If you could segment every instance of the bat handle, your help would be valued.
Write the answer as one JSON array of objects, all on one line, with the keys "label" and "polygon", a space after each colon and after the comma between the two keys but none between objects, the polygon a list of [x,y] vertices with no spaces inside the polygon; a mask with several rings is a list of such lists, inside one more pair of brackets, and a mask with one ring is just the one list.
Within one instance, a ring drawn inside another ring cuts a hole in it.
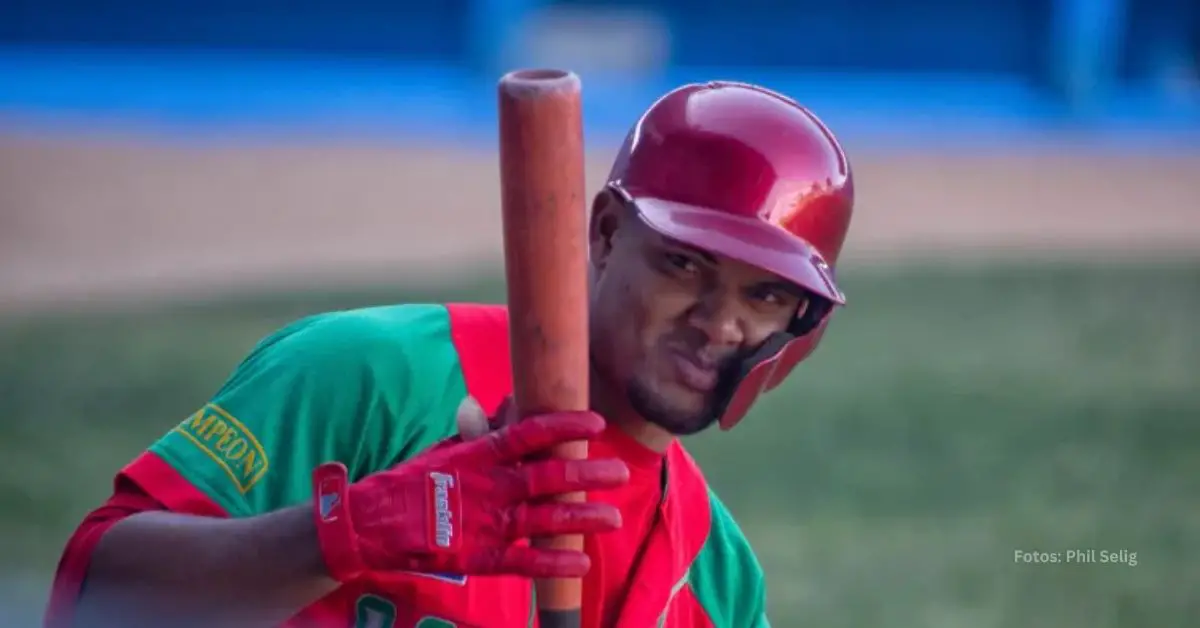
[{"label": "bat handle", "polygon": [[[522,417],[526,411],[584,410],[588,408],[588,301],[586,247],[587,222],[579,77],[570,71],[551,69],[525,69],[508,73],[500,79],[499,94],[502,208],[514,397]],[[534,582],[540,628],[581,628],[582,581],[578,578],[540,578]],[[584,536],[576,534],[533,539],[534,545],[547,549],[583,551]],[[569,459],[587,459],[586,441],[555,447],[554,457]],[[582,502],[587,498],[585,492],[560,495],[557,501]]]},{"label": "bat handle", "polygon": [[582,624],[582,616],[581,609],[556,610],[552,609],[539,609],[538,614],[538,624],[539,628],[581,628]]}]

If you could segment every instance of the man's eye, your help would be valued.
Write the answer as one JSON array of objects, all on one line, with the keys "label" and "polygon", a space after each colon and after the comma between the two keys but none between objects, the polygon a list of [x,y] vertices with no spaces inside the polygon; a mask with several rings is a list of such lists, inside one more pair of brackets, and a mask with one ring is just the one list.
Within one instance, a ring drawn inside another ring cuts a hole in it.
[{"label": "man's eye", "polygon": [[675,253],[667,253],[665,257],[668,263],[673,267],[679,270],[690,273],[697,270],[696,264],[687,256]]},{"label": "man's eye", "polygon": [[765,304],[772,306],[792,306],[793,304],[802,307],[804,304],[804,299],[798,299],[793,293],[782,289],[769,287],[765,287],[755,291],[751,297]]},{"label": "man's eye", "polygon": [[778,290],[766,288],[757,290],[753,295],[758,300],[771,305],[779,305],[785,303],[786,299],[786,295],[783,294]]}]

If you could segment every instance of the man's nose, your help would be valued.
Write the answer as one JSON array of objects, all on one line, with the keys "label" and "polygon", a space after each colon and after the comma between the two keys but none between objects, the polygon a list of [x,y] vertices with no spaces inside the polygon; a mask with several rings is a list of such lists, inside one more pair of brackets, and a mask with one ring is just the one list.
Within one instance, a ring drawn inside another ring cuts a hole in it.
[{"label": "man's nose", "polygon": [[690,323],[705,334],[709,343],[714,345],[735,346],[740,345],[745,337],[741,309],[733,296],[715,291],[704,296],[693,310]]}]

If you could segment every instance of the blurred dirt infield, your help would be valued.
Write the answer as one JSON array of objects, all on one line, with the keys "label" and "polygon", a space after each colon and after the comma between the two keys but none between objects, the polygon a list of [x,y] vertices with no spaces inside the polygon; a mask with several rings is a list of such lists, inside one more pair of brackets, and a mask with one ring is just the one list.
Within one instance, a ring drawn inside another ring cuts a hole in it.
[{"label": "blurred dirt infield", "polygon": [[[91,136],[39,137],[0,133],[0,308],[50,306],[272,286],[383,278],[435,281],[443,275],[498,262],[501,252],[496,154],[438,147],[428,149],[292,143],[156,143],[148,138]],[[1104,155],[1043,148],[1027,153],[853,153],[859,199],[847,260],[865,263],[915,255],[1079,255],[1099,258],[1200,253],[1200,156]],[[610,151],[598,151],[589,162],[588,193],[592,194],[604,176]]]}]

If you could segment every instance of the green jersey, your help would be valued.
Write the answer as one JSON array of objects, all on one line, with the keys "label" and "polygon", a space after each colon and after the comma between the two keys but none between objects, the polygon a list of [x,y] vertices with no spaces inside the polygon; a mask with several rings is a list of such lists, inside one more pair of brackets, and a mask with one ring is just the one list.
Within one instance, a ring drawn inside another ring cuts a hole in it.
[{"label": "green jersey", "polygon": [[[325,313],[294,322],[261,339],[212,397],[120,472],[173,511],[229,517],[249,517],[311,500],[310,474],[319,463],[337,460],[348,466],[352,480],[392,467],[456,433],[456,409],[467,394],[473,396],[490,415],[511,391],[507,312],[503,307],[468,304],[387,306]],[[585,580],[585,626],[637,626],[740,628],[767,626],[762,570],[741,531],[683,447],[675,442],[665,454],[655,453],[645,482],[633,481],[625,494],[588,496],[620,503],[626,524],[619,532],[588,539],[593,568]],[[507,628],[536,625],[534,591],[528,578],[373,572],[297,613],[290,626],[466,626]],[[618,434],[606,434],[592,450],[618,456],[646,456]]]}]

